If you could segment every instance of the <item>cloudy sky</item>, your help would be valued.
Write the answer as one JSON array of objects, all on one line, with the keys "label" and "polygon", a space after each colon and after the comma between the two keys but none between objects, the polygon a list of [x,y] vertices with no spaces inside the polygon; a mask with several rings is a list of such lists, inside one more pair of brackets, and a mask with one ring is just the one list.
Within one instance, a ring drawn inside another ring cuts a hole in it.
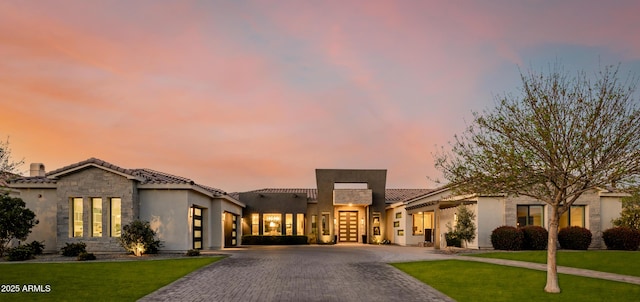
[{"label": "cloudy sky", "polygon": [[493,107],[495,95],[518,91],[520,69],[545,69],[558,60],[569,70],[583,69],[593,73],[602,65],[621,63],[622,71],[640,74],[640,2],[636,1],[404,1],[0,1],[0,138],[9,137],[14,157],[29,162],[43,162],[50,171],[94,156],[125,168],[149,168],[182,176],[231,192],[270,187],[315,187],[315,168],[365,168],[388,169],[388,188],[428,188],[436,186],[426,178],[440,177],[434,168],[432,153],[462,131],[474,112]]}]

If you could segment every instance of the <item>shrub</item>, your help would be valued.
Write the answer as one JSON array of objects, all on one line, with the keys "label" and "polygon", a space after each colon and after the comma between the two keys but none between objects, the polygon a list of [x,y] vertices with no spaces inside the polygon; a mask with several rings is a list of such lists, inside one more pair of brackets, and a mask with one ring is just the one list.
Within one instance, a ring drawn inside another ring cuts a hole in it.
[{"label": "shrub", "polygon": [[265,236],[247,235],[242,237],[242,244],[245,245],[297,245],[308,244],[308,240],[307,236]]},{"label": "shrub", "polygon": [[561,229],[558,233],[558,241],[560,245],[563,249],[580,250],[587,250],[592,240],[592,234],[588,229],[581,227],[576,226],[572,226]]},{"label": "shrub", "polygon": [[192,250],[188,250],[186,253],[187,256],[198,256],[200,255],[200,251],[196,249],[190,249]]},{"label": "shrub", "polygon": [[548,243],[548,232],[544,227],[530,225],[520,228],[523,235],[523,242],[522,249],[527,250],[546,250]]},{"label": "shrub", "polygon": [[499,250],[520,250],[522,246],[523,240],[523,235],[522,231],[517,228],[510,226],[500,226],[492,231],[490,239],[494,249]]},{"label": "shrub", "polygon": [[30,247],[34,255],[41,255],[43,252],[45,245],[44,246],[43,242],[39,242],[34,240],[30,243],[25,245]]},{"label": "shrub", "polygon": [[453,232],[447,232],[449,233],[445,233],[445,239],[447,246],[456,247],[461,247],[461,239],[457,237],[455,233]]},{"label": "shrub", "polygon": [[640,246],[640,231],[627,227],[616,227],[605,230],[603,233],[603,238],[608,250],[628,250],[633,251],[637,250]]},{"label": "shrub", "polygon": [[92,253],[82,252],[77,256],[77,260],[79,261],[96,260],[96,256]]},{"label": "shrub", "polygon": [[79,242],[77,243],[65,243],[65,248],[64,246],[61,250],[63,256],[72,257],[73,257],[77,256],[82,253],[86,253],[86,244],[83,242]]},{"label": "shrub", "polygon": [[122,247],[139,257],[144,253],[150,254],[157,253],[161,245],[160,241],[155,238],[156,233],[151,228],[149,222],[145,221],[135,220],[127,225],[123,226],[121,236],[119,240]]},{"label": "shrub", "polygon": [[7,255],[6,259],[9,261],[22,261],[32,259],[34,258],[33,253],[33,251],[30,246],[26,245],[20,245],[15,247],[14,247],[7,250]]}]

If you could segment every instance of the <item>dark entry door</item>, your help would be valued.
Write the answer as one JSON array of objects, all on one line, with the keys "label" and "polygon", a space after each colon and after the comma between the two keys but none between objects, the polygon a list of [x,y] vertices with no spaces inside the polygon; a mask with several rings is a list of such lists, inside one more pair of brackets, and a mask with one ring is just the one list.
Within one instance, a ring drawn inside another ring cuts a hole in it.
[{"label": "dark entry door", "polygon": [[202,249],[203,235],[202,214],[202,210],[203,209],[194,207],[193,210],[193,249]]},{"label": "dark entry door", "polygon": [[237,216],[227,212],[225,212],[224,232],[225,242],[225,247],[231,247],[237,245]]},{"label": "dark entry door", "polygon": [[358,211],[339,211],[339,242],[358,242]]}]

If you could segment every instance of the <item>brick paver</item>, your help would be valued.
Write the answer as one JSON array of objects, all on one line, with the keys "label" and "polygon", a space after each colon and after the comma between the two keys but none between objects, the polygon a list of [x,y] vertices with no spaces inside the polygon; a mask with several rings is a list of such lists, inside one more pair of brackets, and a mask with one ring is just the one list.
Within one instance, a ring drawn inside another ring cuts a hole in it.
[{"label": "brick paver", "polygon": [[313,246],[282,246],[241,248],[233,250],[225,250],[229,257],[190,274],[179,280],[141,299],[140,301],[404,301],[454,301],[427,285],[385,263],[392,262],[444,259],[449,256],[436,254],[428,249],[386,246],[355,245]]}]

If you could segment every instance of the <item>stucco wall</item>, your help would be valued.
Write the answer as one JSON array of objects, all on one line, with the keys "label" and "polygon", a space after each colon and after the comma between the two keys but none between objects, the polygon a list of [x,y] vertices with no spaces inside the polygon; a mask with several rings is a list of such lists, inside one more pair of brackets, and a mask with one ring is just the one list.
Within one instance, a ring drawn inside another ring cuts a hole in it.
[{"label": "stucco wall", "polygon": [[[492,248],[490,237],[493,230],[500,226],[505,225],[504,197],[480,197],[476,205],[476,225],[477,229],[476,240],[478,248]],[[515,211],[513,215],[515,216]]]},{"label": "stucco wall", "polygon": [[601,197],[601,204],[600,202],[601,209],[600,214],[601,212],[601,217],[602,229],[603,231],[608,229],[614,227],[611,221],[619,217],[621,213],[622,209],[621,197],[608,197],[604,196],[606,197]]},{"label": "stucco wall", "polygon": [[191,249],[192,236],[190,232],[191,228],[191,220],[189,214],[189,199],[187,190],[171,190],[145,189],[139,191],[141,204],[140,209],[140,220],[149,221],[152,228],[156,232],[159,239],[162,243],[161,251],[182,251]]},{"label": "stucco wall", "polygon": [[44,252],[55,252],[57,249],[57,220],[56,215],[57,201],[56,203],[57,195],[55,189],[34,189],[24,189],[14,197],[20,197],[25,203],[27,208],[34,212],[39,223],[33,227],[31,232],[26,241],[28,243],[35,241],[43,242],[45,246]]}]

